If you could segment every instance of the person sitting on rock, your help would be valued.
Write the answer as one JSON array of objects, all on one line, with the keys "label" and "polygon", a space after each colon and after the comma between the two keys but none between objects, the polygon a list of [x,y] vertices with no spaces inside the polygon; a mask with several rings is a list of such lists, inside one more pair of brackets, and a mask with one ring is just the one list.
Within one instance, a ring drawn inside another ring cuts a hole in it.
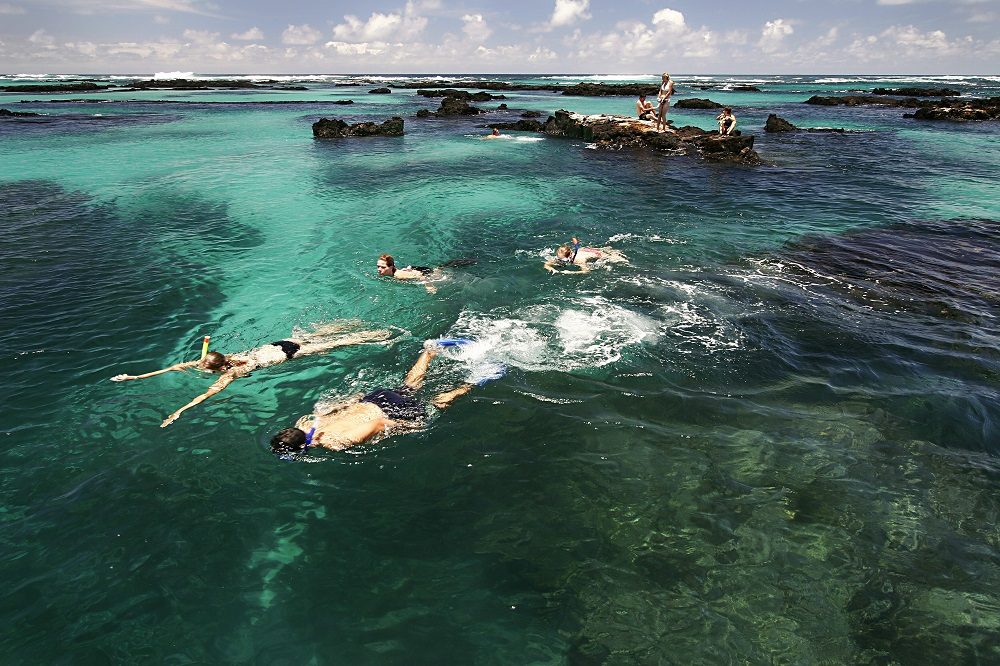
[{"label": "person sitting on rock", "polygon": [[655,108],[652,103],[646,101],[646,96],[644,93],[639,95],[636,105],[637,115],[640,120],[653,120],[655,117]]},{"label": "person sitting on rock", "polygon": [[720,135],[731,136],[735,132],[736,124],[736,118],[733,114],[731,108],[725,107],[716,119],[719,123],[719,131]]},{"label": "person sitting on rock", "polygon": [[[370,440],[378,436],[422,428],[426,421],[427,402],[417,397],[430,363],[437,351],[433,344],[425,345],[425,349],[404,379],[403,385],[396,389],[380,388],[365,395],[359,395],[323,410],[321,414],[312,414],[301,417],[294,427],[281,430],[271,440],[271,450],[277,455],[290,457],[305,453],[311,445],[337,451],[343,450]],[[445,409],[457,398],[467,393],[473,388],[473,384],[466,383],[454,389],[438,394],[428,402],[438,409]]]},{"label": "person sitting on rock", "polygon": [[544,267],[551,273],[555,273],[561,269],[566,269],[573,265],[578,269],[573,272],[584,273],[591,271],[590,262],[628,263],[627,257],[621,252],[610,247],[597,248],[593,247],[582,247],[578,238],[573,237],[570,245],[562,245],[556,250],[555,257],[545,262]]},{"label": "person sitting on rock", "polygon": [[361,322],[353,319],[318,326],[311,332],[274,342],[249,351],[226,355],[215,351],[209,352],[200,360],[179,363],[160,370],[138,375],[120,374],[112,377],[111,381],[128,381],[148,378],[169,372],[194,368],[222,375],[205,392],[171,414],[161,423],[161,427],[166,427],[176,420],[183,412],[225,389],[231,383],[237,379],[248,376],[255,370],[279,364],[296,357],[321,353],[342,346],[386,341],[394,334],[388,330],[355,330]]}]

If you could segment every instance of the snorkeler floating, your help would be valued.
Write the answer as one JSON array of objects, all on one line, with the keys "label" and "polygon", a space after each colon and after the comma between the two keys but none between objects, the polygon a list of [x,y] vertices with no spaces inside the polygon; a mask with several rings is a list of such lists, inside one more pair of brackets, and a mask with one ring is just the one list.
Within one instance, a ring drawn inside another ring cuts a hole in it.
[{"label": "snorkeler floating", "polygon": [[362,323],[353,319],[316,327],[312,332],[297,337],[280,340],[246,352],[224,355],[218,352],[209,352],[199,361],[184,362],[156,371],[138,375],[120,374],[112,377],[110,381],[127,381],[147,378],[169,372],[195,368],[214,373],[221,373],[221,377],[209,387],[207,391],[168,416],[160,426],[165,427],[177,419],[183,412],[225,389],[232,382],[258,369],[282,363],[295,357],[317,354],[339,347],[359,344],[383,342],[391,338],[393,334],[390,330],[354,330]]},{"label": "snorkeler floating", "polygon": [[593,247],[581,247],[581,243],[578,238],[573,237],[570,245],[560,246],[556,251],[555,256],[545,262],[544,267],[551,273],[555,273],[560,269],[566,269],[571,266],[578,267],[577,273],[584,273],[591,270],[590,262],[627,263],[628,259],[623,253],[610,247],[597,248]]},{"label": "snorkeler floating", "polygon": [[[271,450],[278,455],[295,455],[305,453],[311,445],[338,451],[369,441],[379,435],[421,429],[425,423],[427,403],[415,395],[421,387],[430,363],[442,347],[460,345],[468,341],[459,339],[427,341],[423,351],[404,379],[403,385],[395,389],[379,388],[367,394],[336,404],[319,414],[305,415],[296,422],[296,426],[279,431],[271,440]],[[435,395],[428,403],[439,409],[445,409],[456,399],[472,390],[474,384],[466,383],[454,389]],[[479,385],[502,375],[503,369],[480,381]]]},{"label": "snorkeler floating", "polygon": [[466,258],[450,260],[435,268],[424,266],[407,266],[403,268],[397,268],[393,256],[388,254],[382,254],[378,259],[376,264],[378,275],[382,277],[389,277],[401,280],[416,280],[422,283],[429,293],[436,293],[436,287],[430,282],[442,276],[441,268],[449,268],[471,266],[477,263],[476,259]]}]

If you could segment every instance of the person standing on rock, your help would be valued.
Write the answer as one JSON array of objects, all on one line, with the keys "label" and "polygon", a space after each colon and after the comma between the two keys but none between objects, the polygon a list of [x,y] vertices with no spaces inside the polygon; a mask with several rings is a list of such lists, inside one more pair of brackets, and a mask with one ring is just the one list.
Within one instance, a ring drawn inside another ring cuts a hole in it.
[{"label": "person standing on rock", "polygon": [[719,135],[730,136],[734,134],[736,126],[736,118],[733,114],[731,108],[725,107],[720,115],[716,118],[719,123]]},{"label": "person standing on rock", "polygon": [[661,78],[661,85],[657,94],[658,104],[656,111],[656,128],[658,131],[667,130],[667,121],[666,117],[669,109],[670,99],[674,91],[674,85],[668,73],[664,72]]}]

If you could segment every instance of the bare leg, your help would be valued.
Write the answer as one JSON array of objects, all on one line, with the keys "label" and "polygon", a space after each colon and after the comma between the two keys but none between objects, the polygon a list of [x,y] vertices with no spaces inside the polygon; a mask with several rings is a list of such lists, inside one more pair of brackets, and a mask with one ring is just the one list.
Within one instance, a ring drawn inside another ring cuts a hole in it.
[{"label": "bare leg", "polygon": [[393,332],[388,330],[374,330],[370,331],[363,331],[347,334],[333,340],[321,341],[314,341],[308,337],[300,342],[301,347],[297,355],[305,355],[321,353],[334,348],[351,345],[386,341],[393,336]]},{"label": "bare leg", "polygon": [[421,387],[430,362],[437,353],[436,351],[427,349],[423,351],[414,365],[409,371],[404,381],[405,385],[413,389],[418,389]]}]

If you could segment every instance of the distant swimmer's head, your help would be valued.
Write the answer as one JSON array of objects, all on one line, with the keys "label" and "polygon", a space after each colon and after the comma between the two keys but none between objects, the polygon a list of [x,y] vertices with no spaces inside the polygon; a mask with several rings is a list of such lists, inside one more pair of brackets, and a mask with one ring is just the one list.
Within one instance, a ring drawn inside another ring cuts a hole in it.
[{"label": "distant swimmer's head", "polygon": [[277,433],[270,441],[270,446],[273,454],[282,456],[298,454],[304,452],[306,448],[307,436],[305,432],[299,428],[292,427],[283,430]]},{"label": "distant swimmer's head", "polygon": [[395,273],[396,269],[393,257],[388,254],[382,254],[377,261],[377,271],[380,276],[384,276],[386,275],[391,276]]},{"label": "distant swimmer's head", "polygon": [[219,352],[211,351],[205,357],[200,364],[203,369],[215,372],[218,371],[223,371],[232,366],[225,355]]},{"label": "distant swimmer's head", "polygon": [[573,253],[573,249],[568,246],[560,246],[556,251],[556,258],[560,261],[567,262],[571,261]]}]

